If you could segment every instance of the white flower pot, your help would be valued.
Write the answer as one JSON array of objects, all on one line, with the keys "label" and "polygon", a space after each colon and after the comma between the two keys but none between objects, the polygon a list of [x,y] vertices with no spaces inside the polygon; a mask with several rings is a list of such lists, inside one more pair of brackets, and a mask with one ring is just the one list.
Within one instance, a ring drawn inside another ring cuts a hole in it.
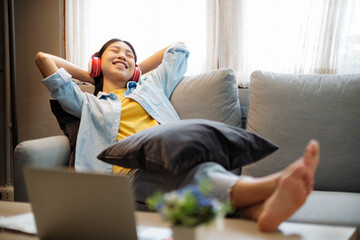
[{"label": "white flower pot", "polygon": [[206,239],[205,234],[206,236],[206,230],[208,227],[208,225],[206,224],[201,224],[199,225],[194,227],[174,226],[172,227],[174,240],[197,240]]},{"label": "white flower pot", "polygon": [[223,218],[220,218],[220,217],[210,222],[198,225],[194,227],[174,226],[172,227],[174,240],[198,240],[211,239],[211,232],[218,231],[220,231],[224,229],[224,225]]}]

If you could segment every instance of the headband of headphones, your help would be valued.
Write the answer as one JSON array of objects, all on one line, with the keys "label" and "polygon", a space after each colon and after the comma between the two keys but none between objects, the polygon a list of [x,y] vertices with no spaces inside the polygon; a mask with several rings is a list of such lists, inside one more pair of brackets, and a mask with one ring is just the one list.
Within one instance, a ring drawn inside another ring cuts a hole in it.
[{"label": "headband of headphones", "polygon": [[[94,53],[88,63],[88,73],[89,73],[91,77],[99,77],[101,73],[101,58],[97,57],[97,53]],[[135,67],[134,72],[130,80],[131,81],[133,81],[138,82],[140,78],[141,74],[141,71],[137,64],[135,64]]]}]

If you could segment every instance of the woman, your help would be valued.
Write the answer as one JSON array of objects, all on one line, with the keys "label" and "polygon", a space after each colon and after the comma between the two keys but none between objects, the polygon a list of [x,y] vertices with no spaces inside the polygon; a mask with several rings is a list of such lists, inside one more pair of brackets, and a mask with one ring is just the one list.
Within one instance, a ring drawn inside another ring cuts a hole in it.
[{"label": "woman", "polygon": [[[130,44],[119,39],[112,39],[101,48],[98,54],[101,59],[101,75],[92,80],[89,73],[60,58],[48,54],[38,53],[36,57],[36,62],[41,72],[45,78],[57,72],[54,76],[47,78],[43,82],[51,92],[53,97],[57,99],[65,110],[71,114],[80,118],[81,120],[76,148],[75,165],[76,170],[94,170],[104,172],[111,172],[112,165],[101,162],[95,157],[104,149],[122,138],[152,126],[180,119],[170,103],[169,98],[176,85],[181,79],[186,70],[189,52],[184,44],[175,44],[168,48],[162,49],[146,60],[139,64],[140,69],[145,73],[157,67],[163,59],[164,63],[154,73],[145,80],[141,80],[138,84],[129,80],[134,72],[135,67],[136,53]],[[77,85],[71,82],[70,75],[79,80],[95,84],[95,93],[99,92],[96,96],[82,92]],[[136,114],[122,115],[122,110],[126,114],[130,110]],[[56,86],[61,82],[61,87]],[[65,80],[59,82],[59,78]]]},{"label": "woman", "polygon": [[[141,63],[139,67],[143,73],[155,69],[149,76],[136,82],[130,80],[134,73],[136,65],[136,53],[130,43],[117,39],[112,39],[101,48],[98,55],[101,59],[101,75],[93,79],[89,73],[58,57],[39,52],[36,57],[36,62],[44,78],[43,82],[51,93],[52,97],[56,98],[67,112],[81,118],[76,149],[75,169],[80,170],[90,170],[108,172],[120,171],[112,166],[97,160],[96,156],[103,150],[118,140],[142,130],[157,125],[180,119],[169,100],[171,94],[186,72],[189,51],[185,45],[181,43],[174,44],[159,51]],[[196,183],[201,179],[206,177],[210,180],[214,187],[212,195],[222,201],[230,200],[236,208],[243,208],[243,216],[257,221],[260,229],[266,231],[275,231],[279,225],[293,214],[296,210],[302,206],[312,189],[314,176],[319,160],[319,144],[315,141],[311,141],[308,145],[303,156],[282,171],[262,178],[239,177],[227,171],[216,163],[203,163],[196,166],[190,171],[177,176],[152,174],[141,170],[134,173],[133,186],[137,201],[144,201],[148,194],[143,194],[144,190],[151,189],[155,185],[162,188],[166,191],[184,186],[191,183]],[[71,81],[71,75],[79,80],[95,84],[97,96],[81,92],[78,86]]]}]

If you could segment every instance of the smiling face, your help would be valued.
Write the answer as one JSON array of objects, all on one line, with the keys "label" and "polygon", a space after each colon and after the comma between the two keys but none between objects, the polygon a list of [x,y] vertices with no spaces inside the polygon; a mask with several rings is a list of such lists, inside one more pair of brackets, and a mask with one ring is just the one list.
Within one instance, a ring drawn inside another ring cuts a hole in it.
[{"label": "smiling face", "polygon": [[118,41],[113,43],[108,46],[104,52],[101,57],[101,69],[103,74],[104,80],[105,85],[107,80],[113,83],[116,83],[126,86],[127,81],[129,81],[132,76],[134,72],[135,66],[135,55],[131,49],[126,43]]}]

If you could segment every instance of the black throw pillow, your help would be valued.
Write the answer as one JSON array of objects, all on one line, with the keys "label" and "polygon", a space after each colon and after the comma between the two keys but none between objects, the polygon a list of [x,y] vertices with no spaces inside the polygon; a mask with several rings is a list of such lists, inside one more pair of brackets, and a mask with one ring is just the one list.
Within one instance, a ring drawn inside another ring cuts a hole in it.
[{"label": "black throw pillow", "polygon": [[64,111],[62,107],[57,100],[52,99],[50,100],[51,110],[52,112],[55,116],[59,124],[61,129],[68,138],[70,143],[71,153],[69,161],[69,167],[73,167],[75,163],[75,152],[77,136],[80,122],[80,119]]},{"label": "black throw pillow", "polygon": [[221,164],[226,170],[233,170],[257,161],[278,149],[275,145],[258,135],[247,131],[241,128],[210,120],[196,119],[189,119],[177,121],[172,123],[159,125],[145,130],[123,139],[104,150],[97,158],[103,161],[112,164],[128,168],[137,168],[146,170],[150,172],[179,174],[189,169],[197,164],[205,162],[215,162]]}]

